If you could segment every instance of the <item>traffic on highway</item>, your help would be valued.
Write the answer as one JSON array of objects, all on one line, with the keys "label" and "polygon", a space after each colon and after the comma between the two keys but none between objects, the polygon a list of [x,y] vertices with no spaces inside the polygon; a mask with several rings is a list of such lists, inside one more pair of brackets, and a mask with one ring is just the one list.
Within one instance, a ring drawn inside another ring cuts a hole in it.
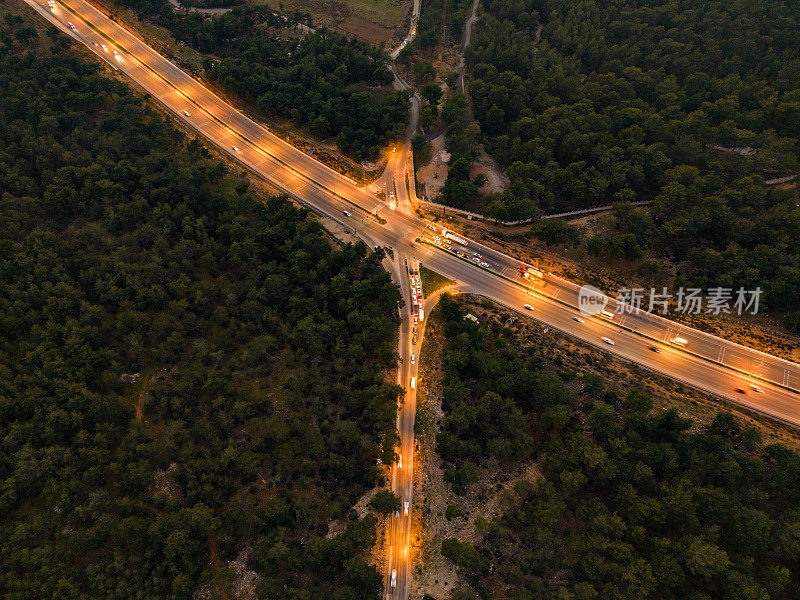
[{"label": "traffic on highway", "polygon": [[403,443],[393,473],[393,489],[400,491],[401,509],[391,520],[389,563],[387,586],[393,598],[407,598],[410,574],[411,488],[413,468],[413,430],[419,349],[426,317],[419,263],[458,283],[462,291],[478,294],[630,362],[756,412],[795,426],[800,425],[800,365],[726,340],[639,309],[627,310],[612,298],[606,298],[603,310],[589,316],[578,310],[580,286],[421,218],[409,209],[413,198],[404,181],[409,161],[404,147],[395,153],[402,168],[394,174],[385,202],[372,190],[360,186],[288,144],[234,108],[86,0],[51,0],[47,3],[25,0],[36,12],[132,80],[180,121],[257,175],[318,212],[346,225],[372,247],[387,246],[409,259],[405,299],[411,308],[401,334],[409,361],[401,363],[397,377],[408,392],[397,420]]},{"label": "traffic on highway", "polygon": [[[433,233],[436,226],[404,210],[392,210],[372,193],[283,141],[226,103],[200,83],[160,55],[123,27],[83,0],[61,0],[45,5],[26,0],[43,16],[92,49],[102,58],[129,76],[175,115],[257,174],[320,212],[339,220],[345,210],[357,217],[352,224],[365,241],[400,249],[427,261],[431,245],[441,252],[434,262],[442,274],[482,293],[488,294],[502,285],[497,280],[518,285],[529,281],[519,270],[520,262],[496,250],[460,236],[454,232],[440,229],[425,247],[416,248],[413,240]],[[755,379],[796,398],[800,389],[800,366],[790,362],[681,325],[659,316],[639,310],[619,314],[614,299],[608,299],[607,336],[588,336],[579,330],[571,333],[594,344],[601,338],[635,334],[645,353],[625,356],[617,340],[613,352],[729,400],[741,403],[743,394],[736,391],[737,385],[711,385],[688,377],[689,369],[665,366],[649,348],[656,342],[664,342],[678,335],[688,341],[680,352],[686,362],[696,362],[696,369],[712,371],[721,366],[732,369],[731,376]],[[534,294],[549,296],[566,315],[574,312],[580,286],[547,273],[539,285],[532,286]],[[762,406],[763,413],[786,420],[787,413]],[[509,304],[510,287],[502,298],[495,298],[518,311],[524,303]],[[794,407],[789,422],[800,423],[800,409]],[[488,272],[496,276],[490,284],[485,276]],[[561,319],[548,323],[559,328]],[[545,320],[542,312],[537,312],[536,319]],[[526,265],[527,272],[533,272],[534,265]]]}]

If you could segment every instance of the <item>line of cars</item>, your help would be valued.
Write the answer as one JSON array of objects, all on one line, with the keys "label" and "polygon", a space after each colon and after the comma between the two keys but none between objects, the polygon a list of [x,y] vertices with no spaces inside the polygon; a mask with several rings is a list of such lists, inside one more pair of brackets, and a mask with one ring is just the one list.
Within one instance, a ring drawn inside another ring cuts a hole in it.
[{"label": "line of cars", "polygon": [[433,234],[432,239],[435,244],[447,249],[449,251],[458,256],[461,256],[485,268],[489,268],[490,264],[482,259],[482,255],[476,252],[474,252],[470,255],[469,251],[465,248],[464,249],[454,248],[452,244],[452,238],[446,236],[443,238],[437,234]]},{"label": "line of cars", "polygon": [[432,234],[432,238],[435,244],[445,247],[448,250],[452,252],[453,250],[452,244],[448,237],[443,240],[438,234]]},{"label": "line of cars", "polygon": [[[412,300],[412,316],[413,320],[412,329],[412,346],[417,345],[418,323],[423,317],[424,313],[423,308],[423,296],[421,284],[421,278],[418,270],[409,269],[409,284]],[[410,359],[410,364],[416,364],[416,355],[411,352]]]},{"label": "line of cars", "polygon": [[[108,46],[106,44],[94,42],[93,46],[101,48],[103,51],[108,52],[109,50]],[[111,50],[111,51],[114,56],[119,56],[119,52],[115,49]],[[74,29],[74,27],[70,22],[69,24],[71,29]]]}]

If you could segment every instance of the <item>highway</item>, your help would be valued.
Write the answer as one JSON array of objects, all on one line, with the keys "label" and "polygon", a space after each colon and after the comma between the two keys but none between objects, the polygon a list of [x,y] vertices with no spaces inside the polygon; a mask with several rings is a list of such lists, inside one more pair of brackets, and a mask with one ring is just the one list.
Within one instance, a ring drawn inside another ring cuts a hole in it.
[{"label": "highway", "polygon": [[[626,360],[795,427],[800,425],[800,365],[680,325],[656,315],[641,312],[610,318],[580,316],[576,308],[578,285],[546,273],[542,280],[523,280],[518,270],[520,262],[496,250],[470,240],[459,256],[436,244],[434,235],[441,239],[441,229],[418,217],[411,209],[413,194],[404,189],[409,157],[407,145],[399,144],[390,173],[397,196],[395,205],[387,202],[274,136],[268,130],[242,114],[85,0],[57,0],[51,8],[31,0],[25,0],[35,11],[131,79],[187,127],[194,130],[256,174],[313,209],[336,220],[376,244],[393,248],[398,266],[422,264],[458,282],[461,291],[477,293]],[[401,506],[401,517],[392,520],[390,565],[399,565],[397,587],[386,584],[392,599],[406,600],[409,576],[408,543],[409,519]],[[407,398],[398,416],[399,428],[405,445],[410,438],[410,447],[401,446],[402,467],[393,469],[394,488],[410,500],[413,457],[413,409],[416,390],[407,390]],[[398,372],[399,382],[408,388],[417,366],[404,360]],[[420,354],[408,340],[413,317],[406,315],[400,342],[411,353]],[[668,341],[678,335],[687,340],[686,348],[676,347]],[[613,341],[613,345],[602,342],[602,337]]]},{"label": "highway", "polygon": [[[417,363],[420,352],[424,330],[424,311],[419,311],[423,301],[418,261],[402,248],[394,248],[396,279],[401,289],[406,310],[401,311],[401,326],[398,351],[399,356],[398,383],[405,391],[404,401],[398,412],[397,425],[400,441],[398,452],[400,459],[392,468],[391,488],[401,501],[401,509],[390,518],[388,529],[389,550],[384,587],[386,600],[404,600],[408,599],[411,577],[411,533],[413,494],[414,428],[416,413],[416,393]],[[420,100],[415,90],[410,100],[409,118],[404,140],[392,148],[380,184],[385,194],[386,203],[391,211],[414,219],[415,182],[410,141],[417,129]],[[420,0],[414,0],[408,35],[391,55],[394,60],[402,48],[414,37],[420,8]],[[410,89],[392,61],[390,67],[394,75],[394,86],[396,90]]]},{"label": "highway", "polygon": [[405,389],[405,396],[398,412],[397,427],[400,438],[400,447],[396,450],[400,460],[392,467],[391,488],[401,501],[400,510],[390,517],[388,533],[389,548],[385,582],[386,598],[392,600],[407,599],[410,580],[411,548],[410,539],[412,506],[414,447],[414,428],[416,413],[416,381],[418,374],[418,362],[424,327],[419,311],[414,309],[415,302],[421,303],[421,282],[418,275],[418,264],[412,259],[407,261],[395,254],[395,269],[404,283],[401,287],[401,293],[408,310],[402,311],[402,318],[399,343],[401,360],[398,370],[397,382]]}]

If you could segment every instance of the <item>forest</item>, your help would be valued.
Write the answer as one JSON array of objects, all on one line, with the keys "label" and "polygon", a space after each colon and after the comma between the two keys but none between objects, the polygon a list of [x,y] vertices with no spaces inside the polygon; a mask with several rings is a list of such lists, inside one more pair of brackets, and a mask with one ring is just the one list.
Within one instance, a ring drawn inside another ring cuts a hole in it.
[{"label": "forest", "polygon": [[[800,8],[782,0],[689,2],[673,0],[621,2],[613,0],[489,0],[474,43],[466,52],[472,75],[468,91],[490,153],[509,171],[514,197],[530,199],[531,210],[573,209],[607,203],[621,193],[642,200],[655,198],[669,183],[667,170],[689,165],[715,174],[717,193],[736,185],[747,174],[768,178],[789,174],[797,167],[797,139],[800,134],[800,53],[793,33],[800,22]],[[754,148],[752,158],[719,149]],[[542,38],[537,48],[534,34],[539,24],[543,25]]]},{"label": "forest", "polygon": [[535,461],[542,476],[521,479],[499,491],[501,514],[488,523],[482,539],[475,545],[452,538],[443,540],[441,552],[456,564],[480,598],[526,600],[561,598],[574,600],[715,599],[765,600],[794,598],[800,585],[800,455],[778,444],[764,445],[757,430],[740,425],[730,414],[720,413],[709,423],[697,425],[672,410],[653,410],[653,396],[634,385],[625,389],[590,372],[580,375],[543,356],[539,345],[521,346],[513,333],[497,324],[489,326],[468,322],[458,301],[444,296],[441,307],[446,337],[443,359],[443,423],[436,443],[454,492],[463,494],[481,478],[488,462],[497,460],[500,469],[509,470],[521,461]]},{"label": "forest", "polygon": [[205,54],[204,76],[259,110],[265,117],[289,119],[318,138],[335,140],[340,149],[358,160],[375,159],[382,148],[403,135],[408,111],[408,96],[406,92],[391,90],[393,77],[386,64],[386,54],[367,43],[323,28],[302,36],[295,27],[297,20],[308,21],[299,14],[296,19],[284,19],[265,6],[243,6],[219,15],[210,16],[193,13],[175,13],[166,1],[132,0],[114,0],[119,4],[130,6],[143,16],[168,29],[174,37]]},{"label": "forest", "polygon": [[[590,255],[636,262],[645,256],[672,262],[681,276],[675,285],[762,288],[768,309],[790,313],[786,323],[800,330],[800,196],[797,186],[766,186],[764,181],[798,173],[800,125],[800,52],[795,33],[800,25],[800,5],[779,0],[698,2],[672,0],[623,2],[611,0],[488,0],[467,59],[472,73],[468,88],[472,114],[463,106],[451,117],[448,144],[455,164],[442,196],[447,203],[457,206],[476,202],[477,188],[468,178],[475,145],[482,143],[511,179],[510,190],[482,198],[483,214],[505,220],[600,205],[619,204],[611,229],[584,240]],[[637,201],[652,201],[650,210],[635,210],[630,204]],[[473,113],[481,130],[468,130]],[[540,44],[534,45],[538,25],[543,26]]]},{"label": "forest", "polygon": [[461,43],[464,25],[472,4],[471,0],[431,0],[423,5],[425,10],[421,10],[415,39],[404,51],[404,54],[425,54],[437,47],[455,46]]},{"label": "forest", "polygon": [[[215,597],[229,597],[237,575],[229,563],[236,558],[255,574],[258,598],[355,600],[373,598],[383,584],[380,573],[364,556],[376,541],[376,516],[358,517],[349,507],[379,482],[378,459],[392,460],[395,420],[400,389],[387,376],[396,363],[395,339],[399,291],[381,266],[382,252],[370,252],[363,244],[338,246],[307,213],[282,196],[265,201],[249,189],[249,183],[127,86],[102,74],[98,64],[54,29],[6,12],[0,19],[0,515],[0,597],[10,600],[38,598],[143,600],[188,599],[206,590]],[[340,522],[342,533],[327,537],[332,519]]]}]

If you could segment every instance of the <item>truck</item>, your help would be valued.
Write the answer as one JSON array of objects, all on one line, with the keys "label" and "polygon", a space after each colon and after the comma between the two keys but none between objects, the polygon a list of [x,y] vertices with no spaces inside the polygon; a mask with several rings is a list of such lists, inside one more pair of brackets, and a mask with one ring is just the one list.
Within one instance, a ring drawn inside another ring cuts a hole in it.
[{"label": "truck", "polygon": [[464,246],[468,246],[468,240],[463,237],[458,235],[451,231],[443,228],[442,232],[442,236],[446,238],[456,242]]},{"label": "truck", "polygon": [[518,269],[522,277],[526,279],[530,279],[532,277],[543,279],[544,275],[543,271],[534,267],[530,267],[523,264]]}]

